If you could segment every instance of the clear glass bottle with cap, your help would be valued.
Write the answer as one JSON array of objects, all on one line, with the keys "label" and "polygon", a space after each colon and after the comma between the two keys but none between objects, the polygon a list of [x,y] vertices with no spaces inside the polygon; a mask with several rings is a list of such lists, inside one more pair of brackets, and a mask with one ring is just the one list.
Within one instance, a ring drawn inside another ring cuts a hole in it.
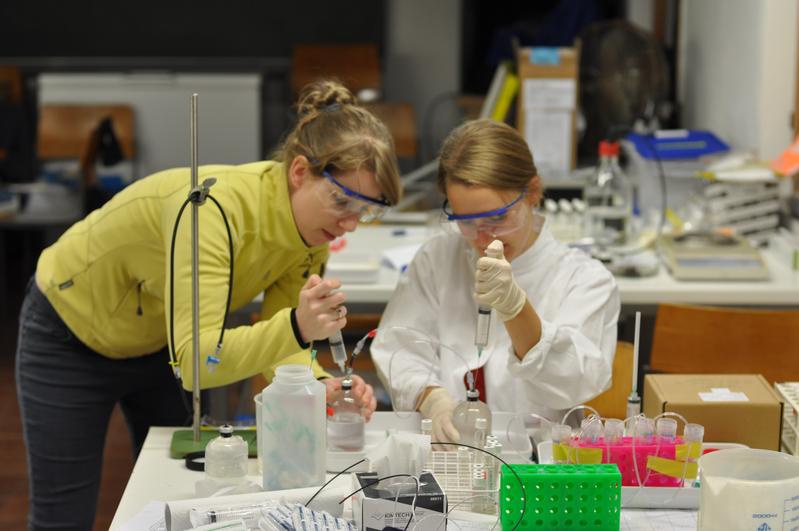
[{"label": "clear glass bottle with cap", "polygon": [[242,437],[233,434],[233,428],[229,425],[224,425],[219,428],[220,435],[209,442],[206,447],[205,454],[205,472],[207,477],[218,482],[229,483],[239,483],[244,481],[247,473],[248,453],[248,446]]},{"label": "clear glass bottle with cap", "polygon": [[466,400],[458,404],[453,413],[453,424],[460,434],[460,442],[467,444],[474,444],[477,418],[481,418],[486,419],[485,434],[491,433],[492,419],[490,410],[486,404],[479,399],[479,391],[475,390],[467,390],[466,395]]},{"label": "clear glass bottle with cap", "polygon": [[619,143],[614,141],[601,141],[599,147],[599,164],[596,172],[584,188],[585,214],[585,234],[593,239],[600,247],[623,244],[627,242],[633,207],[633,195],[631,183],[619,166],[618,157],[620,149]]},{"label": "clear glass bottle with cap", "polygon": [[362,404],[352,396],[352,379],[348,377],[341,381],[342,387],[342,395],[331,404],[327,421],[327,435],[328,445],[330,449],[355,451],[363,449],[365,442],[365,420],[362,414]]}]

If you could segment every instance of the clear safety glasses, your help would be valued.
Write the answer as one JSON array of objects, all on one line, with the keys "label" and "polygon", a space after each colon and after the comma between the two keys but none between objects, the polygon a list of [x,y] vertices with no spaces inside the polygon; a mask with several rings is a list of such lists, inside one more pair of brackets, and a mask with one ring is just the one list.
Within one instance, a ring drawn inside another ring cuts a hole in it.
[{"label": "clear safety glasses", "polygon": [[500,208],[484,212],[468,214],[455,214],[446,200],[442,207],[442,225],[451,228],[454,224],[462,235],[468,239],[475,239],[481,234],[495,237],[509,234],[521,228],[528,220],[530,210],[522,200],[526,196],[523,191],[518,197],[508,204]]},{"label": "clear safety glasses", "polygon": [[318,195],[325,211],[337,217],[344,217],[358,214],[360,222],[368,222],[376,220],[382,217],[390,207],[390,203],[383,198],[374,198],[362,194],[345,186],[333,177],[327,170],[323,170],[322,174],[325,178],[318,188]]}]

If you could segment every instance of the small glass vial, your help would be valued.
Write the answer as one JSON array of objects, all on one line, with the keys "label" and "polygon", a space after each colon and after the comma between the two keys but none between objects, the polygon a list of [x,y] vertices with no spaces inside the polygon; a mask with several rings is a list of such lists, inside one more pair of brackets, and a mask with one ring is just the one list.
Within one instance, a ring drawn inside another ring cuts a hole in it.
[{"label": "small glass vial", "polygon": [[457,405],[453,413],[453,424],[460,435],[460,442],[468,444],[473,444],[476,428],[476,422],[478,418],[484,418],[487,422],[485,433],[491,433],[491,414],[490,410],[486,404],[479,400],[479,391],[475,390],[466,390],[467,399]]},{"label": "small glass vial", "polygon": [[219,428],[220,435],[209,442],[205,451],[205,472],[207,477],[216,481],[226,483],[239,483],[244,481],[247,473],[248,445],[239,435],[233,435],[233,427],[229,425],[224,425]]},{"label": "small glass vial", "polygon": [[677,430],[677,421],[672,418],[659,418],[656,423],[656,431],[659,443],[663,444],[666,443],[674,443],[676,438]]},{"label": "small glass vial", "polygon": [[421,433],[424,435],[430,436],[432,439],[432,419],[428,419],[426,418],[421,420]]},{"label": "small glass vial", "polygon": [[481,417],[476,419],[475,423],[474,438],[473,445],[476,447],[481,449],[485,447],[487,438],[488,420]]},{"label": "small glass vial", "polygon": [[606,445],[616,445],[621,444],[624,432],[624,421],[618,419],[614,419],[606,419],[605,423],[604,434]]},{"label": "small glass vial", "polygon": [[342,396],[331,405],[332,415],[327,418],[327,436],[329,448],[333,449],[355,451],[363,449],[365,441],[365,422],[362,412],[361,404],[352,396],[352,378],[344,378],[342,382]]}]

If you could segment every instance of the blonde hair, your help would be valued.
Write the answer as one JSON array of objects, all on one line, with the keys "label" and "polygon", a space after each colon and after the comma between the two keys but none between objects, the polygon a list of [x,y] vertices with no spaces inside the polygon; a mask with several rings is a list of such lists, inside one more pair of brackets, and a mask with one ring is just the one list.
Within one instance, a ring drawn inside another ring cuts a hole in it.
[{"label": "blonde hair", "polygon": [[401,199],[401,186],[393,139],[385,125],[369,111],[359,105],[353,94],[339,82],[332,80],[320,80],[308,84],[301,91],[297,104],[298,121],[273,157],[287,165],[297,156],[305,156],[310,162],[313,173],[320,176],[323,170],[346,171],[364,169],[374,173],[377,184],[389,204],[395,204]]},{"label": "blonde hair", "polygon": [[531,151],[522,136],[514,129],[506,124],[486,119],[482,119],[465,123],[452,131],[444,141],[440,154],[437,178],[438,188],[445,194],[447,184],[455,183],[470,186],[484,186],[504,191],[526,191],[536,205],[540,202],[542,194],[542,184],[535,165]]}]

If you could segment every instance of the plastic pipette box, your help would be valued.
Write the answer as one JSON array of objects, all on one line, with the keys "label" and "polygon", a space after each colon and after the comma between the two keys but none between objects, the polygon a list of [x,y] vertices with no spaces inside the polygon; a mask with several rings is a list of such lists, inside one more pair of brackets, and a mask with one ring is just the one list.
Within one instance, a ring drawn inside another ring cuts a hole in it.
[{"label": "plastic pipette box", "polygon": [[511,465],[523,484],[523,490],[516,476],[507,466],[502,466],[500,494],[500,509],[502,530],[512,530],[518,522],[520,529],[558,530],[563,529],[598,530],[618,530],[620,525],[621,476],[617,466],[613,464],[574,465],[556,464],[538,464],[534,465]]}]

